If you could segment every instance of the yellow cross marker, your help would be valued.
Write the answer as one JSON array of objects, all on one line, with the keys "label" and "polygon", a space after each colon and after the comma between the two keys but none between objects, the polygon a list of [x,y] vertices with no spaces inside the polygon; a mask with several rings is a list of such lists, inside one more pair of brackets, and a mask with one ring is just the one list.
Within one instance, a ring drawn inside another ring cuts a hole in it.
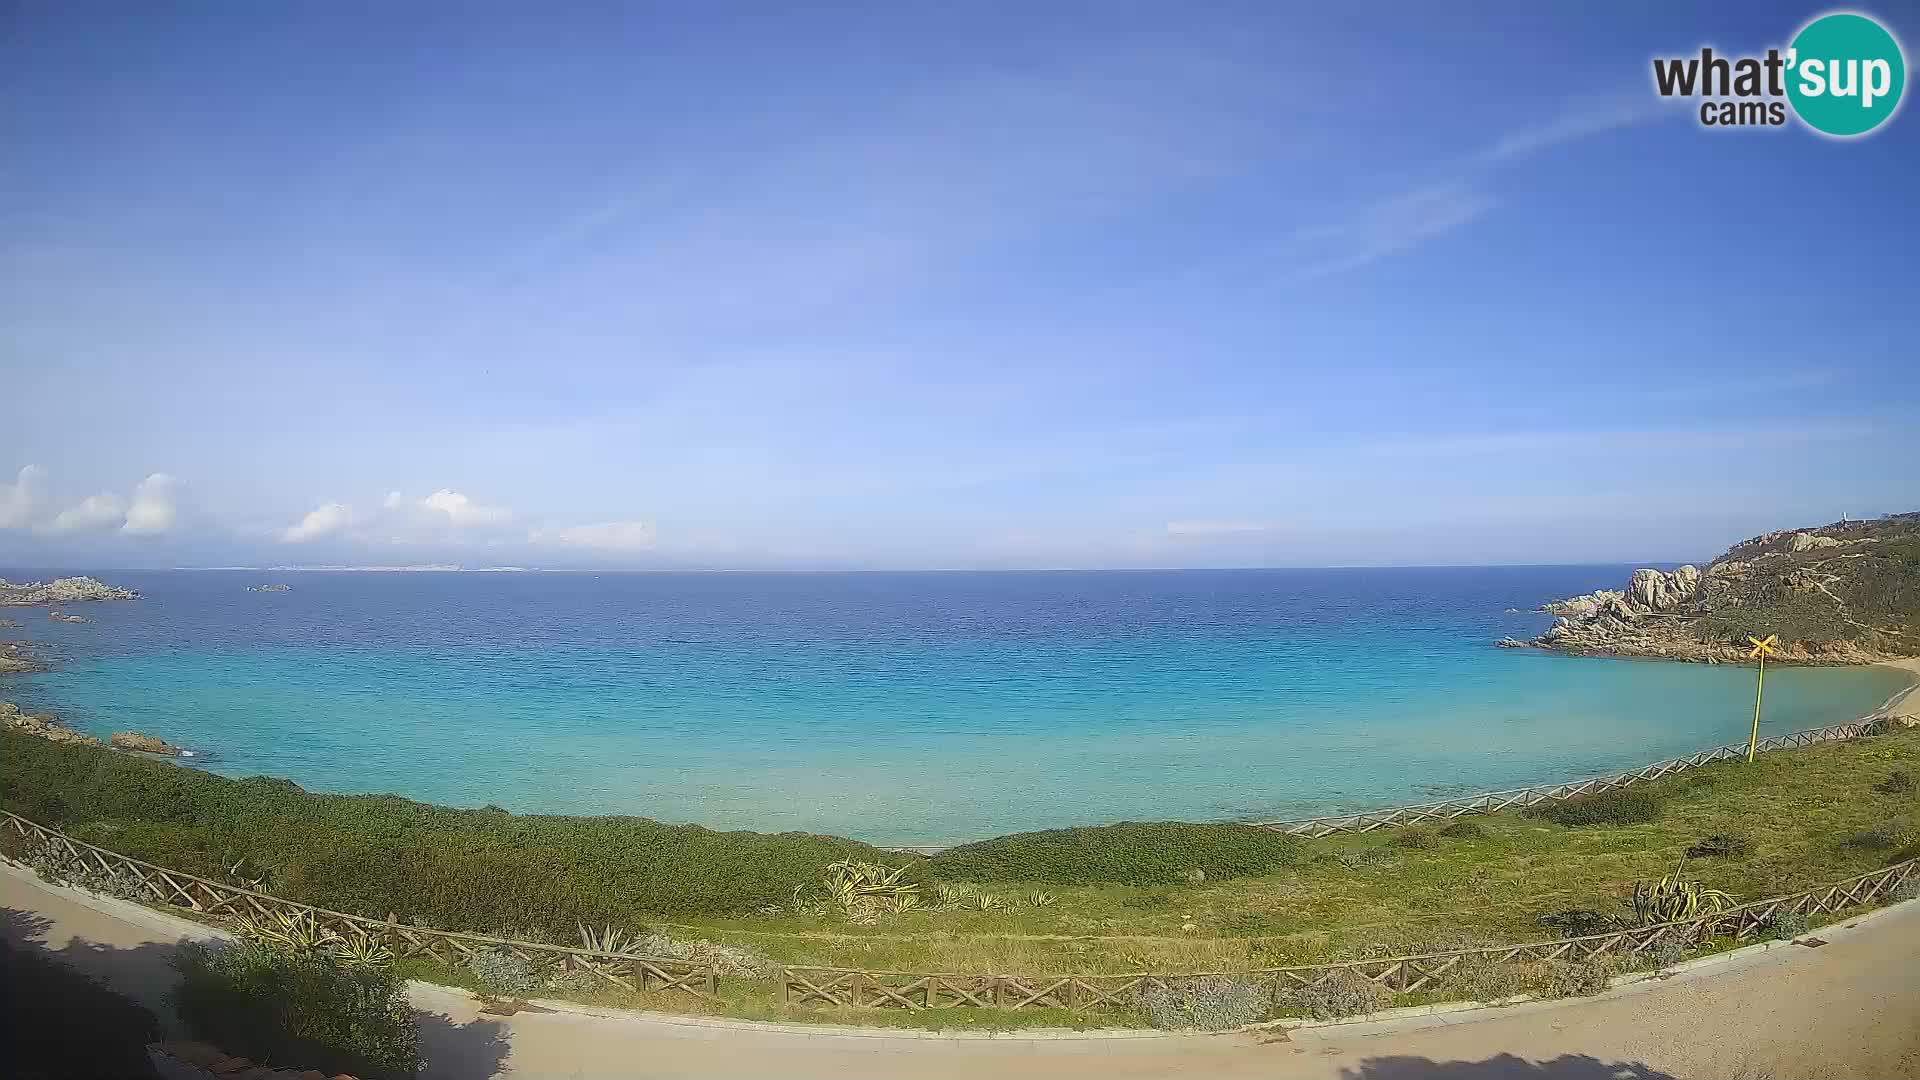
[{"label": "yellow cross marker", "polygon": [[1759,663],[1754,718],[1749,747],[1748,762],[1753,762],[1757,746],[1757,733],[1761,710],[1761,702],[1764,685],[1765,659],[1774,654],[1778,643],[1776,634],[1769,634],[1766,638],[1762,639],[1749,636],[1748,640],[1753,646],[1749,654],[1750,658],[1757,658]]}]

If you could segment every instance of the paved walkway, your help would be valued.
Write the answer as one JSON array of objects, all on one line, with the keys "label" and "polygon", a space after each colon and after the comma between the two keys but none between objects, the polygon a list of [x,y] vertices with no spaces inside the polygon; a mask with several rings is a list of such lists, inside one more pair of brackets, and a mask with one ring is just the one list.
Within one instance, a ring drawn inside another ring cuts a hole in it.
[{"label": "paved walkway", "polygon": [[[808,1033],[684,1022],[655,1016],[534,1013],[487,1018],[465,993],[415,984],[431,1077],[671,1078],[682,1080],[862,1080],[869,1078],[1119,1080],[1168,1077],[1280,1080],[1732,1080],[1737,1077],[1789,1080],[1920,1078],[1920,904],[1910,903],[1826,932],[1825,946],[1783,945],[1723,964],[1617,989],[1600,997],[1379,1024],[1236,1035],[1127,1038],[904,1038],[873,1032]],[[206,936],[204,928],[147,909],[48,886],[13,868],[0,866],[0,897],[6,938],[47,948],[166,1016],[167,957],[182,936]]]}]

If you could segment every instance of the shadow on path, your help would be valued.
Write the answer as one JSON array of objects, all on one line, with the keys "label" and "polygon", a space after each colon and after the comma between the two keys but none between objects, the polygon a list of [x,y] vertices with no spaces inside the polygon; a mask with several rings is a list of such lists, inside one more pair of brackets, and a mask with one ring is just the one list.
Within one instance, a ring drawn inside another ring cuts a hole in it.
[{"label": "shadow on path", "polygon": [[[0,906],[0,984],[7,988],[0,1016],[0,1076],[22,1080],[111,1077],[157,1078],[147,1057],[145,1045],[162,1037],[188,1035],[174,1018],[168,995],[178,978],[170,963],[179,943],[118,947],[75,937],[56,949],[51,943],[54,922],[31,911]],[[427,1077],[488,1078],[500,1074],[511,1051],[501,1023],[483,1017],[461,1024],[443,1013],[415,1012]],[[302,1067],[310,1063],[284,1062],[285,1066]]]},{"label": "shadow on path", "polygon": [[1366,1059],[1356,1068],[1342,1070],[1342,1080],[1678,1080],[1670,1074],[1652,1069],[1643,1064],[1622,1062],[1608,1063],[1585,1055],[1565,1055],[1551,1060],[1534,1062],[1509,1054],[1502,1054],[1479,1061],[1437,1061],[1421,1057],[1383,1057]]}]

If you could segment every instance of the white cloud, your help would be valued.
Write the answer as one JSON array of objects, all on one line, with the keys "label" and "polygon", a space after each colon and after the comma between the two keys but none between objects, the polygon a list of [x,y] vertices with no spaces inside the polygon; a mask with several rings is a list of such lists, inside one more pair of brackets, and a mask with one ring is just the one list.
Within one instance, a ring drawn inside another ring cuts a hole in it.
[{"label": "white cloud", "polygon": [[529,542],[538,545],[548,545],[606,551],[634,551],[650,549],[656,545],[656,531],[650,523],[641,521],[623,521],[568,527],[550,531],[534,530],[529,533]]},{"label": "white cloud", "polygon": [[163,533],[173,528],[179,518],[178,499],[181,484],[177,479],[165,473],[153,473],[136,485],[121,532],[138,535]]},{"label": "white cloud", "polygon": [[298,543],[333,534],[350,524],[354,517],[351,506],[338,502],[330,502],[317,508],[305,515],[299,523],[284,530],[280,537],[283,542]]},{"label": "white cloud", "polygon": [[509,508],[476,504],[465,494],[448,489],[440,489],[432,494],[418,499],[408,498],[398,491],[390,492],[384,503],[385,509],[405,514],[423,523],[450,524],[457,528],[494,526],[510,522],[513,515]]},{"label": "white cloud", "polygon": [[1246,521],[1197,519],[1170,521],[1166,523],[1165,530],[1168,536],[1186,538],[1224,536],[1266,532],[1270,528],[1266,524]]},{"label": "white cloud", "polygon": [[21,529],[34,524],[43,497],[42,486],[47,472],[39,466],[30,464],[21,468],[13,484],[0,484],[0,529]]},{"label": "white cloud", "polygon": [[64,533],[106,528],[123,523],[128,511],[126,503],[117,495],[110,493],[101,493],[87,498],[80,503],[61,512],[53,520],[49,528],[53,533]]}]

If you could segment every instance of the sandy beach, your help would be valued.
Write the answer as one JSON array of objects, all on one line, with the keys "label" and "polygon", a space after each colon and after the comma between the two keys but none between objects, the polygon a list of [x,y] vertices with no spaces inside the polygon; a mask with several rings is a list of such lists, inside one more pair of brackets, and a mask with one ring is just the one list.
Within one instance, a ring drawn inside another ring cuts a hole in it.
[{"label": "sandy beach", "polygon": [[1875,718],[1894,718],[1920,721],[1920,689],[1920,658],[1883,661],[1881,665],[1908,672],[1915,680],[1914,684],[1894,696],[1885,704],[1871,715]]}]

